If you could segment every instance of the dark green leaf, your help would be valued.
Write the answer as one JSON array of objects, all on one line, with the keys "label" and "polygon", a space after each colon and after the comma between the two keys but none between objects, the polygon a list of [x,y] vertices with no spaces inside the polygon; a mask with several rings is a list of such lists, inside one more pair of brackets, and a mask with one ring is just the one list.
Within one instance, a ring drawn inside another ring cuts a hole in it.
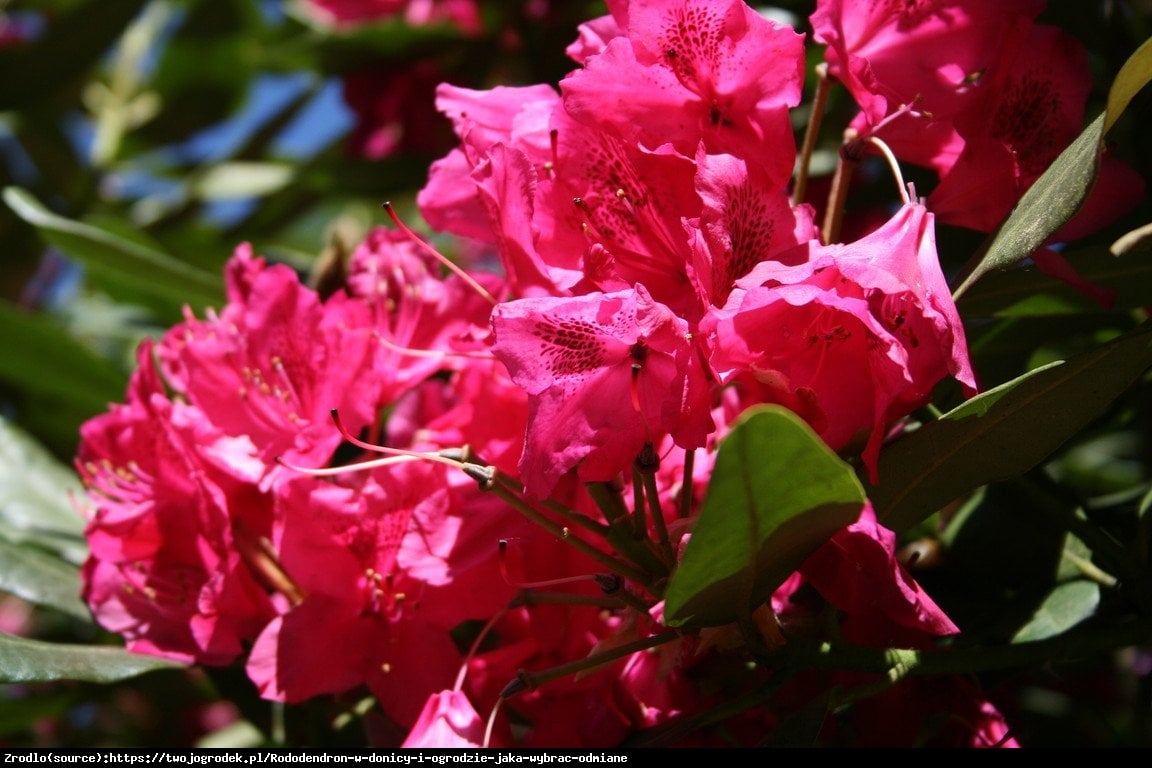
[{"label": "dark green leaf", "polygon": [[67,401],[73,402],[93,414],[103,410],[109,402],[119,400],[123,395],[126,379],[124,372],[89,350],[72,338],[66,329],[47,316],[28,313],[10,302],[0,301],[0,346],[5,351],[0,357],[0,380],[43,393],[51,393]]},{"label": "dark green leaf", "polygon": [[852,469],[838,458],[798,416],[778,406],[764,406],[745,413],[721,444],[706,497],[680,564],[671,579],[666,594],[666,616],[670,625],[712,626],[746,619],[800,565],[807,556],[834,533],[857,519],[866,497]]},{"label": "dark green leaf", "polygon": [[1045,172],[1025,193],[1015,208],[997,232],[986,252],[972,268],[954,292],[957,298],[966,292],[978,279],[989,271],[1013,265],[1026,258],[1038,248],[1062,225],[1071,218],[1085,198],[1096,174],[1101,140],[1138,91],[1152,79],[1152,39],[1144,43],[1126,62],[1112,86],[1106,108],[1061,154]]},{"label": "dark green leaf", "polygon": [[178,307],[185,303],[197,306],[219,303],[222,293],[219,276],[196,268],[165,253],[102,228],[61,216],[47,209],[31,193],[17,187],[7,187],[3,193],[4,201],[24,220],[37,228],[48,241],[82,262],[94,273],[161,299]]},{"label": "dark green leaf", "polygon": [[0,538],[0,590],[21,598],[30,603],[55,609],[80,620],[90,620],[89,610],[79,598],[82,585],[78,567],[29,546],[20,546]]},{"label": "dark green leaf", "polygon": [[1087,353],[1037,369],[975,397],[934,422],[928,423],[882,450],[879,465],[880,484],[868,490],[878,516],[886,526],[899,532],[911,527],[951,501],[985,484],[1019,475],[1040,463],[1110,405],[1152,362],[1152,325],[1146,324],[1136,330]]},{"label": "dark green leaf", "polygon": [[[1070,315],[1106,311],[1099,303],[1062,281],[1044,274],[1033,267],[989,273],[957,301],[962,317],[969,318]],[[1142,308],[1152,302],[1152,260],[1144,253],[1134,250],[1122,257],[1115,256],[1104,246],[1071,251],[1065,255],[1067,260],[1089,283],[1116,291],[1116,299],[1111,311],[1122,311]]]},{"label": "dark green leaf", "polygon": [[155,670],[179,668],[180,664],[164,659],[131,653],[121,648],[103,646],[60,644],[22,638],[0,633],[0,683],[10,683],[64,680],[75,680],[105,683],[119,681]]},{"label": "dark green leaf", "polygon": [[0,51],[0,72],[8,73],[0,79],[0,111],[17,109],[44,97],[58,95],[70,82],[79,78],[113,45],[125,27],[145,4],[145,0],[91,0],[49,24],[44,35],[29,45],[10,46]]}]

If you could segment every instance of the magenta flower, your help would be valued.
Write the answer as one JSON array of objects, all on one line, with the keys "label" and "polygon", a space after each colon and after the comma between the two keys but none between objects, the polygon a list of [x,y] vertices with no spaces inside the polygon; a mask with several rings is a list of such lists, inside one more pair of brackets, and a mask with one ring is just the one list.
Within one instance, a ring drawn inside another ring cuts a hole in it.
[{"label": "magenta flower", "polygon": [[[937,0],[905,6],[821,0],[811,18],[817,41],[826,43],[829,72],[845,84],[863,111],[852,125],[859,133],[881,137],[901,159],[935,169],[941,183],[930,193],[928,206],[943,222],[986,232],[994,230],[1044,170],[1080,131],[1092,79],[1084,47],[1077,39],[1055,28],[1033,23],[1045,4],[1039,0]],[[1143,194],[1143,181],[1128,166],[1106,157],[1098,181],[1082,211],[1056,238],[1065,240],[1094,232],[1132,208]],[[1070,271],[1062,264],[1050,270],[1059,276]]]},{"label": "magenta flower", "polygon": [[935,384],[950,375],[974,392],[976,384],[966,346],[964,330],[938,265],[932,217],[921,204],[908,204],[874,233],[851,244],[827,246],[811,243],[809,260],[793,267],[765,261],[738,282],[725,308],[713,310],[701,325],[716,349],[711,362],[726,383],[736,387],[743,407],[756,402],[775,402],[790,408],[807,420],[832,448],[839,450],[861,442],[865,463],[872,472],[888,425],[926,402]]},{"label": "magenta flower", "polygon": [[430,696],[417,721],[401,745],[405,748],[469,748],[502,746],[499,744],[485,744],[485,724],[465,694],[457,690],[443,690]]},{"label": "magenta flower", "polygon": [[723,306],[736,282],[748,274],[756,265],[766,261],[792,263],[807,256],[805,249],[796,247],[817,238],[810,207],[791,207],[785,190],[770,183],[763,172],[739,159],[725,155],[701,155],[697,160],[697,189],[703,202],[693,253],[693,277],[701,297],[702,306]]},{"label": "magenta flower", "polygon": [[306,4],[312,13],[326,22],[337,26],[344,27],[401,17],[408,25],[421,26],[442,23],[451,23],[467,34],[478,34],[482,28],[479,10],[474,0],[306,0]]},{"label": "magenta flower", "polygon": [[131,651],[211,665],[231,663],[273,614],[265,589],[246,562],[254,542],[269,530],[271,508],[254,489],[263,469],[244,439],[230,438],[211,425],[198,408],[168,399],[152,358],[152,343],[144,342],[138,352],[139,365],[128,389],[128,402],[83,424],[76,465],[87,486],[91,505],[86,533],[91,552],[84,566],[84,598],[103,627],[124,636]]},{"label": "magenta flower", "polygon": [[373,421],[379,384],[371,372],[374,348],[368,306],[338,294],[324,303],[286,265],[266,266],[263,259],[254,258],[249,247],[241,246],[227,268],[229,304],[203,321],[190,316],[167,333],[158,350],[165,374],[174,386],[202,409],[212,423],[228,434],[249,437],[262,460],[270,466],[280,455],[296,463],[322,465],[342,439],[331,422],[330,411],[337,407],[346,423],[356,430]]},{"label": "magenta flower", "polygon": [[624,142],[652,149],[670,143],[683,156],[694,157],[701,143],[709,153],[728,153],[762,165],[772,179],[782,185],[792,172],[796,152],[787,110],[799,103],[803,73],[803,38],[789,27],[768,20],[740,0],[651,0],[610,4],[617,23],[626,34],[609,39],[600,54],[584,57],[583,65],[560,83],[566,109],[579,122],[611,128]]},{"label": "magenta flower", "polygon": [[932,0],[908,4],[884,3],[855,3],[844,0],[820,0],[811,18],[815,40],[828,46],[825,53],[830,75],[843,82],[863,112],[854,125],[863,134],[884,125],[877,133],[901,158],[945,173],[963,147],[963,140],[955,131],[954,120],[978,99],[984,75],[997,68],[1002,50],[1031,26],[1032,19],[1043,9],[1044,0]]},{"label": "magenta flower", "polygon": [[[514,589],[500,583],[495,560],[497,537],[489,526],[464,527],[464,500],[470,500],[469,514],[485,514],[495,524],[512,513],[491,503],[477,505],[447,483],[445,467],[425,462],[411,462],[374,470],[369,477],[354,477],[356,487],[303,476],[282,484],[272,542],[284,572],[299,589],[294,599],[283,602],[280,615],[268,624],[253,646],[246,670],[265,698],[293,702],[368,685],[393,721],[410,728],[430,694],[449,687],[463,658],[448,634],[461,621],[486,617],[507,603]],[[470,584],[487,582],[493,588],[478,595]],[[474,482],[467,489],[478,495]]]},{"label": "magenta flower", "polygon": [[[492,306],[488,299],[454,273],[441,277],[441,264],[404,233],[379,227],[372,229],[352,253],[348,269],[348,290],[356,300],[348,304],[368,306],[370,319],[368,327],[375,348],[369,371],[352,367],[347,376],[359,375],[374,383],[378,405],[387,405],[438,370],[462,367],[465,362],[455,354],[482,349],[481,340],[489,334],[488,321]],[[500,293],[502,280],[493,274],[475,273],[472,278],[490,293]],[[364,330],[350,325],[343,332],[355,338]],[[345,400],[329,400],[344,413]],[[364,396],[370,396],[363,383],[354,390]],[[330,299],[325,311],[341,308]],[[355,365],[355,357],[346,361]],[[351,321],[363,322],[358,316]]]},{"label": "magenta flower", "polygon": [[493,314],[494,353],[507,367],[514,381],[528,393],[531,410],[521,471],[522,480],[531,493],[546,497],[563,474],[574,468],[581,480],[609,480],[630,467],[645,443],[670,433],[683,448],[700,446],[712,428],[703,376],[690,343],[686,322],[655,301],[641,285],[634,290],[570,298],[523,299],[500,305]]},{"label": "magenta flower", "polygon": [[[1021,196],[1080,132],[1092,81],[1087,52],[1076,38],[1054,27],[1035,25],[999,52],[998,66],[989,71],[972,106],[955,118],[956,131],[964,139],[963,149],[929,197],[928,204],[941,221],[981,231],[992,231],[1007,216]],[[1139,175],[1119,161],[1105,162],[1085,210],[1057,237],[1079,237],[1103,227],[1136,205],[1145,191]]]}]

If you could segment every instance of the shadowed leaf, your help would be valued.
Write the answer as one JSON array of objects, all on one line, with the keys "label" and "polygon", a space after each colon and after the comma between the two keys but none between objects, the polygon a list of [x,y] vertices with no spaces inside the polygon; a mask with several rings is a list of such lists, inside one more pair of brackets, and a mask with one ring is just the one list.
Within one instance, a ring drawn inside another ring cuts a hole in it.
[{"label": "shadowed leaf", "polygon": [[1106,409],[1152,362],[1152,325],[1144,324],[1138,329],[1096,349],[1061,362],[1044,366],[977,396],[952,411],[894,442],[882,451],[879,463],[879,484],[868,491],[880,522],[898,532],[908,529],[953,500],[988,483],[1014,477],[1034,467]]}]

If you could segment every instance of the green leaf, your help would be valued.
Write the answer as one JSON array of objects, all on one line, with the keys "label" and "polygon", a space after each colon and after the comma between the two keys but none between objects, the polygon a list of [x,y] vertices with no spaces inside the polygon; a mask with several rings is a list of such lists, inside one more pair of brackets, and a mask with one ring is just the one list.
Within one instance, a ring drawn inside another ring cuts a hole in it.
[{"label": "green leaf", "polygon": [[88,609],[79,597],[82,587],[82,581],[77,567],[29,546],[19,546],[0,538],[0,590],[19,597],[28,602],[58,610],[74,618],[89,621],[91,617]]},{"label": "green leaf", "polygon": [[5,351],[0,357],[0,379],[28,390],[51,394],[80,406],[90,413],[96,413],[123,396],[127,377],[122,370],[92,352],[74,339],[64,327],[47,316],[29,313],[10,302],[0,300],[0,347]]},{"label": "green leaf", "polygon": [[281,163],[236,161],[215,164],[207,169],[193,184],[192,194],[198,198],[215,199],[236,199],[254,196],[263,196],[281,189],[292,180],[295,172],[293,166]]},{"label": "green leaf", "polygon": [[853,470],[833,453],[798,416],[778,406],[764,406],[745,412],[721,444],[705,500],[680,564],[671,579],[666,594],[665,614],[670,625],[713,626],[746,619],[811,553],[837,531],[856,520],[866,499]]},{"label": "green leaf", "polygon": [[977,396],[952,411],[894,442],[882,451],[878,466],[880,482],[868,492],[881,523],[898,532],[908,529],[953,500],[991,482],[1014,477],[1034,467],[1106,409],[1152,362],[1152,324],[1146,323],[1135,330],[1087,353],[1044,366]]},{"label": "green leaf", "polygon": [[0,632],[0,683],[41,682],[59,680],[74,680],[103,683],[115,682],[156,670],[181,668],[181,664],[168,660],[129,652],[125,649],[105,646],[60,644],[22,638]]},{"label": "green leaf", "polygon": [[992,270],[1010,266],[1026,258],[1038,248],[1062,225],[1071,218],[1085,198],[1095,177],[1102,139],[1139,90],[1152,80],[1152,40],[1147,40],[1124,64],[1111,88],[1106,108],[1060,155],[1038,180],[1028,189],[996,234],[984,255],[972,268],[954,292],[954,297],[959,298],[982,276]]},{"label": "green leaf", "polygon": [[69,496],[82,497],[83,490],[76,473],[56,460],[27,435],[0,417],[0,529],[9,541],[26,542],[57,553],[72,563],[81,563],[88,553],[83,536],[84,521],[69,501]]},{"label": "green leaf", "polygon": [[1094,582],[1086,580],[1075,580],[1058,585],[1047,597],[1030,620],[1012,637],[1012,642],[1017,643],[1041,640],[1061,634],[1095,613],[1100,597],[1100,586]]},{"label": "green leaf", "polygon": [[29,192],[18,187],[6,187],[3,192],[3,198],[10,208],[26,222],[36,227],[50,243],[83,262],[93,273],[178,307],[186,303],[196,306],[218,304],[222,296],[219,276],[194,267],[161,251],[93,225],[61,216],[47,209]]}]

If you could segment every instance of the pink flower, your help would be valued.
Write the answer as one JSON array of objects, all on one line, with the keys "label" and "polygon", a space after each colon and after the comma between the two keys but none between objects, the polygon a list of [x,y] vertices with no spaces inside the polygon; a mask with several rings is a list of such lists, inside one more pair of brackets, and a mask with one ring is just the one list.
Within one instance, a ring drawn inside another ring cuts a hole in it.
[{"label": "pink flower", "polygon": [[482,28],[479,10],[474,0],[307,0],[310,11],[327,23],[343,27],[400,17],[408,24],[414,26],[423,26],[440,23],[451,23],[467,34],[479,34]]},{"label": "pink flower", "polygon": [[633,290],[571,298],[524,299],[500,305],[492,315],[496,341],[493,351],[507,367],[514,381],[528,392],[531,410],[520,476],[531,493],[546,497],[563,474],[575,468],[581,480],[609,480],[632,465],[645,443],[671,433],[682,447],[700,446],[712,428],[703,377],[688,339],[687,323],[653,300],[641,285]]},{"label": "pink flower", "polygon": [[809,206],[793,208],[783,188],[770,183],[763,172],[740,159],[726,155],[702,155],[697,158],[697,189],[703,202],[693,253],[693,277],[700,293],[702,305],[723,306],[735,284],[761,262],[805,258],[806,252],[796,247],[817,237]]},{"label": "pink flower", "polygon": [[792,29],[766,19],[741,0],[654,0],[613,5],[615,19],[626,34],[608,40],[601,53],[584,58],[583,66],[560,83],[566,109],[578,121],[611,129],[627,144],[636,143],[650,149],[669,143],[683,156],[694,157],[701,143],[709,153],[728,153],[763,165],[771,178],[782,185],[792,172],[795,150],[788,110],[799,103],[803,72],[803,38]]},{"label": "pink flower", "polygon": [[922,644],[924,635],[941,636],[959,633],[959,629],[895,558],[896,535],[877,522],[871,503],[866,505],[858,521],[836,535],[804,561],[799,571],[822,596],[845,614],[840,627],[850,641],[870,647],[908,647],[909,637],[917,645]]},{"label": "pink flower", "polygon": [[932,217],[921,204],[908,204],[877,231],[851,244],[827,246],[810,243],[810,260],[792,267],[765,261],[738,282],[725,308],[712,311],[701,326],[716,348],[711,362],[724,382],[736,386],[745,406],[754,402],[776,402],[799,413],[836,451],[863,440],[865,465],[873,472],[887,425],[926,402],[935,384],[950,374],[973,392],[976,386],[966,346],[964,330],[937,262]]},{"label": "pink flower", "polygon": [[220,312],[201,321],[191,316],[166,334],[158,350],[165,374],[173,385],[203,410],[210,421],[228,435],[249,437],[262,460],[269,465],[280,455],[296,463],[323,465],[341,440],[329,414],[335,407],[352,430],[371,422],[377,401],[378,379],[370,374],[374,348],[368,307],[338,294],[324,303],[285,265],[270,266],[252,256],[250,247],[241,246],[227,267],[229,304]]},{"label": "pink flower", "polygon": [[[360,375],[374,382],[377,391],[373,393],[358,389],[363,395],[376,397],[379,405],[388,405],[416,384],[440,370],[461,367],[464,363],[454,358],[453,354],[481,348],[480,338],[487,336],[491,303],[456,274],[441,276],[441,265],[405,233],[377,226],[353,251],[349,266],[348,284],[350,293],[369,309],[371,335],[378,341],[369,372],[352,368],[346,375]],[[492,293],[499,293],[502,281],[494,274],[474,273],[473,279]],[[363,330],[351,325],[343,331],[354,339]]]},{"label": "pink flower", "polygon": [[[829,44],[826,53],[830,73],[844,83],[863,110],[852,126],[860,133],[881,137],[901,159],[933,168],[941,177],[927,204],[942,222],[987,232],[995,229],[1039,176],[1080,131],[1092,79],[1085,50],[1078,40],[1054,27],[1032,23],[1045,4],[1040,0],[935,0],[903,6],[821,0],[811,18],[817,40]],[[1097,230],[1132,208],[1143,195],[1143,181],[1129,167],[1108,158],[1083,211],[1055,239],[1072,239]]]},{"label": "pink flower", "polygon": [[76,464],[87,487],[92,507],[86,533],[91,553],[84,567],[84,598],[103,627],[123,635],[130,650],[211,665],[231,663],[274,614],[264,588],[251,571],[247,554],[270,526],[270,501],[254,489],[264,466],[252,459],[250,446],[215,429],[197,408],[168,399],[152,358],[152,343],[144,342],[138,350],[138,366],[128,389],[128,402],[83,424]]},{"label": "pink flower", "polygon": [[970,107],[979,96],[982,77],[998,67],[1002,49],[1025,31],[1044,6],[1043,0],[931,0],[907,4],[885,3],[855,3],[844,0],[820,0],[811,18],[815,40],[828,46],[825,53],[831,75],[844,83],[863,112],[854,125],[863,134],[885,123],[878,133],[902,159],[945,172],[963,147],[963,140],[955,133],[955,117]]},{"label": "pink flower", "polygon": [[[802,563],[796,578],[778,592],[774,602],[788,634],[798,634],[815,625],[797,587],[808,584],[841,615],[836,633],[846,643],[873,648],[930,649],[938,637],[958,633],[959,629],[895,558],[896,535],[879,524],[869,503],[857,522],[835,535]],[[925,677],[913,675],[877,694],[863,699],[836,718],[829,715],[821,732],[822,744],[884,747],[913,746],[964,747],[1017,746],[1000,712],[989,702],[974,683],[960,676]],[[831,685],[849,688],[874,683],[876,675],[852,672],[834,672],[827,675],[803,674],[793,679],[777,699],[802,701],[821,696]]]},{"label": "pink flower", "polygon": [[[549,159],[548,117],[559,98],[552,86],[539,85],[516,88],[499,86],[487,91],[460,88],[444,83],[437,88],[436,107],[451,120],[462,145],[431,166],[427,185],[418,193],[417,202],[426,221],[436,229],[496,244],[498,235],[489,219],[489,213],[478,192],[473,172],[495,144],[505,144],[513,151],[525,153],[527,165],[546,163]],[[516,280],[515,272],[509,278]]]},{"label": "pink flower", "polygon": [[498,565],[498,541],[510,531],[519,531],[519,517],[496,497],[485,494],[462,473],[428,461],[413,461],[340,476],[338,483],[307,476],[296,476],[278,486],[277,516],[269,542],[283,571],[297,589],[253,644],[246,670],[265,698],[291,702],[368,686],[391,719],[406,729],[415,722],[428,696],[449,687],[463,659],[449,633],[462,622],[486,618],[509,602],[516,589],[501,580]]},{"label": "pink flower", "polygon": [[466,695],[457,690],[446,690],[431,694],[417,721],[400,747],[407,748],[456,748],[501,746],[497,744],[487,744],[484,739],[485,723],[476,712]]},{"label": "pink flower", "polygon": [[[1080,132],[1092,81],[1086,50],[1076,38],[1054,27],[1035,25],[999,53],[998,65],[984,75],[979,94],[968,109],[955,117],[956,131],[964,139],[963,149],[929,197],[928,204],[941,221],[985,232],[994,230],[1033,183]],[[1104,164],[1085,211],[1059,237],[1081,236],[1101,228],[1132,208],[1143,195],[1143,184],[1138,175],[1124,164],[1113,161]],[[1090,199],[1100,195],[1109,202],[1102,206]]]}]

